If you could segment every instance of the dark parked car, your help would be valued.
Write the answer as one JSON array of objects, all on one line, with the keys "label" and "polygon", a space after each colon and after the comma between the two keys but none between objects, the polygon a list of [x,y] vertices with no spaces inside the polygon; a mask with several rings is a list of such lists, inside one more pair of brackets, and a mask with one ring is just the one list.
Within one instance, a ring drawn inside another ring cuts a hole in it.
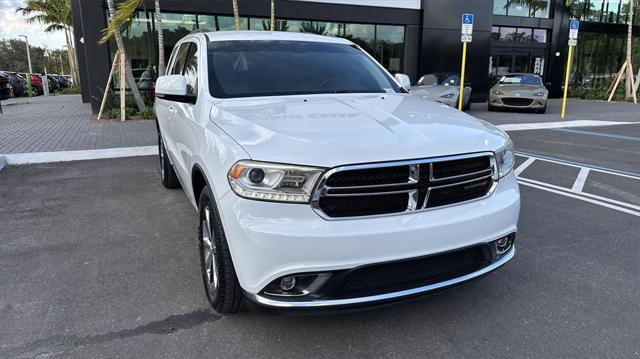
[{"label": "dark parked car", "polygon": [[[49,90],[51,93],[56,92],[60,90],[60,85],[56,77],[52,75],[47,75]],[[45,75],[41,75],[41,77],[43,76]]]},{"label": "dark parked car", "polygon": [[[30,74],[31,79],[33,96],[38,96],[43,94],[43,84],[42,79],[39,75],[35,74]],[[23,73],[21,75],[24,79],[28,78],[29,74]],[[25,91],[27,91],[27,86],[25,82]]]},{"label": "dark parked car", "polygon": [[11,97],[20,97],[24,93],[25,87],[24,79],[21,76],[14,72],[8,71],[0,71],[9,78],[10,88]]},{"label": "dark parked car", "polygon": [[11,92],[10,82],[9,77],[3,73],[0,72],[0,100],[3,100],[11,97],[10,90]]},{"label": "dark parked car", "polygon": [[55,74],[51,76],[53,76],[56,78],[61,89],[65,89],[69,87],[70,87],[70,85],[69,81],[65,76],[61,75],[55,75]]}]

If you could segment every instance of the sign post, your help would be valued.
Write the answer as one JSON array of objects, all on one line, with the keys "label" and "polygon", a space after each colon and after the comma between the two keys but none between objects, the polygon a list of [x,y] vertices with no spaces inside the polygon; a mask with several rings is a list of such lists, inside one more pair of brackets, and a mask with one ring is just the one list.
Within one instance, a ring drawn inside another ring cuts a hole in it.
[{"label": "sign post", "polygon": [[577,41],[579,28],[579,20],[571,20],[569,26],[569,37],[568,46],[569,44],[568,53],[566,70],[565,79],[564,90],[561,114],[561,118],[564,119],[565,117],[566,105],[569,83],[570,74],[572,58],[573,51],[573,47],[577,45]]},{"label": "sign post", "polygon": [[462,15],[461,22],[461,41],[463,45],[462,57],[461,74],[460,88],[458,102],[458,110],[462,112],[464,95],[465,79],[466,62],[467,44],[472,42],[473,27],[474,15],[466,13]]}]

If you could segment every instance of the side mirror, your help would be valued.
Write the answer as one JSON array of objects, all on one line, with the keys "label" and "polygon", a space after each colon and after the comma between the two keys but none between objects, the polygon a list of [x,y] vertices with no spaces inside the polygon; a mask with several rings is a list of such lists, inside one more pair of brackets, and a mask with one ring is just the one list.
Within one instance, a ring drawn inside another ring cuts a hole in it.
[{"label": "side mirror", "polygon": [[409,76],[405,74],[397,73],[399,74],[395,74],[394,77],[396,80],[404,89],[409,90],[411,86],[411,81]]},{"label": "side mirror", "polygon": [[157,79],[156,84],[155,90],[156,94],[164,95],[181,96],[185,96],[187,93],[187,86],[185,77],[181,75],[168,75],[166,76],[162,76]]}]

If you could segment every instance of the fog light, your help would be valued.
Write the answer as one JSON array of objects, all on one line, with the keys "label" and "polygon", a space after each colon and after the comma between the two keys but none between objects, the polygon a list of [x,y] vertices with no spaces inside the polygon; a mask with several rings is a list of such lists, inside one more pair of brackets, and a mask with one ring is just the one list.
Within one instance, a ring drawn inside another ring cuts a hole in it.
[{"label": "fog light", "polygon": [[500,239],[496,241],[496,254],[501,255],[507,252],[511,249],[513,243],[513,239],[511,236],[507,236]]},{"label": "fog light", "polygon": [[280,288],[284,291],[288,291],[292,290],[295,286],[296,284],[296,280],[294,276],[288,276],[283,278],[282,278],[280,282]]}]

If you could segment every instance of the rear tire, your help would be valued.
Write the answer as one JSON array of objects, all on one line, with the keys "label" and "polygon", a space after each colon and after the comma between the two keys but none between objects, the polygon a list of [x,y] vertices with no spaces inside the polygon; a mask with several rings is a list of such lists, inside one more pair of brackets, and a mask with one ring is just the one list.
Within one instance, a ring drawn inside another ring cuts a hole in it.
[{"label": "rear tire", "polygon": [[488,104],[487,108],[489,112],[497,111],[495,110],[497,109],[493,106],[489,104]]},{"label": "rear tire", "polygon": [[238,281],[223,227],[215,204],[212,200],[208,187],[206,185],[201,192],[199,200],[199,249],[203,282],[207,298],[212,308],[217,312],[223,314],[229,314],[236,313],[242,309],[243,293]]},{"label": "rear tire", "polygon": [[168,158],[166,150],[160,133],[158,130],[158,137],[159,159],[160,165],[161,181],[164,187],[171,189],[178,188],[180,187],[180,183],[173,167]]}]

